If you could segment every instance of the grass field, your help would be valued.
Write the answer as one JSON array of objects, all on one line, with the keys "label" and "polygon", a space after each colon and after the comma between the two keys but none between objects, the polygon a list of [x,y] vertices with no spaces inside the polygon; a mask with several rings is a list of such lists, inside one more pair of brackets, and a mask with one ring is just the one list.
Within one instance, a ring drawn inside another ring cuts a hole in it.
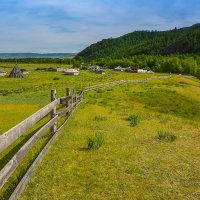
[{"label": "grass field", "polygon": [[[200,131],[200,80],[177,76],[170,79],[153,80],[144,84],[129,84],[87,93],[85,98],[76,111],[69,123],[60,134],[40,165],[34,175],[20,199],[189,199],[200,199],[199,187],[200,177],[199,161]],[[79,92],[85,86],[122,79],[145,79],[148,75],[121,73],[108,71],[105,75],[97,75],[84,71],[77,77],[69,77],[56,72],[32,72],[23,79],[0,78],[1,87],[0,92],[0,119],[1,123],[0,128],[1,134],[49,102],[50,90],[54,88],[58,90],[58,96],[64,96],[66,87],[75,87]],[[9,182],[1,192],[0,199],[7,199],[11,192],[42,147],[50,137],[48,132],[31,151],[16,171]],[[35,132],[31,129],[21,140],[16,143],[6,152],[0,155],[1,169],[5,164],[7,159],[11,157],[20,145]],[[87,146],[88,138],[94,139],[96,134],[101,135],[104,141],[99,150],[89,150]],[[29,64],[22,68],[34,69],[39,66]],[[43,119],[34,129],[38,128],[47,119]],[[59,80],[53,80],[56,76]]]}]

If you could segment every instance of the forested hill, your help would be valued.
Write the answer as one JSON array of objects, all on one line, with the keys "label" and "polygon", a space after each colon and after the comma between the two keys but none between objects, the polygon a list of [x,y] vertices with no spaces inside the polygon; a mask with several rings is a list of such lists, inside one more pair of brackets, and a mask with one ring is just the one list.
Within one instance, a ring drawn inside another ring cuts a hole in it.
[{"label": "forested hill", "polygon": [[200,23],[192,26],[179,29],[175,29],[167,31],[136,31],[117,38],[105,39],[90,46],[85,49],[75,56],[79,59],[81,57],[88,61],[90,60],[109,57],[114,58],[123,58],[121,57],[129,58],[135,55],[146,54],[158,54],[165,55],[174,54],[181,53],[179,54],[186,53],[200,53]]}]

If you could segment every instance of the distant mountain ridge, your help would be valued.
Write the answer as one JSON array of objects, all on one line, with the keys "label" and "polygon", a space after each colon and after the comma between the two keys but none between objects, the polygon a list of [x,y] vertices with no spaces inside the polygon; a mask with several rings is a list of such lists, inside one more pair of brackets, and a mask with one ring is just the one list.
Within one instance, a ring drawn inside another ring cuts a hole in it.
[{"label": "distant mountain ridge", "polygon": [[39,53],[0,53],[0,59],[7,59],[28,58],[59,58],[72,57],[76,55],[75,53],[47,53],[43,54]]},{"label": "distant mountain ridge", "polygon": [[122,57],[128,58],[137,55],[145,54],[146,55],[152,54],[154,55],[159,54],[163,55],[176,54],[182,54],[191,53],[196,54],[200,53],[200,23],[191,26],[178,29],[175,29],[167,31],[136,31],[117,38],[104,39],[101,41],[91,45],[79,53],[77,54],[76,58],[82,58],[89,61],[89,60],[98,59],[109,57],[114,58],[124,58]]}]

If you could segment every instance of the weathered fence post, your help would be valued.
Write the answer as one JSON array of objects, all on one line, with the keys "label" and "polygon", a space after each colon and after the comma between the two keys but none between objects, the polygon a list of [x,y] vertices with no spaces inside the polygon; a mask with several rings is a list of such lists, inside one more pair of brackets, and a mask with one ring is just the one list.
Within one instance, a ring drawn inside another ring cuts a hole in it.
[{"label": "weathered fence post", "polygon": [[[51,90],[51,101],[52,103],[55,99],[56,101],[56,90]],[[56,123],[55,122],[51,128],[51,134],[54,135],[56,133],[57,129]],[[56,115],[56,106],[55,106],[51,113],[51,119],[53,119]]]},{"label": "weathered fence post", "polygon": [[[66,97],[67,99],[66,104],[66,108],[70,108],[70,96],[71,92],[70,88],[67,88],[66,91]],[[67,112],[67,116],[69,117],[70,116],[70,112],[71,111]]]},{"label": "weathered fence post", "polygon": [[72,106],[72,110],[73,112],[74,104],[74,97],[75,91],[76,90],[72,89],[71,100],[72,105],[71,108]]},{"label": "weathered fence post", "polygon": [[77,93],[75,92],[74,97],[75,107],[76,109],[77,101]]},{"label": "weathered fence post", "polygon": [[76,106],[78,103],[78,95],[76,91]]}]

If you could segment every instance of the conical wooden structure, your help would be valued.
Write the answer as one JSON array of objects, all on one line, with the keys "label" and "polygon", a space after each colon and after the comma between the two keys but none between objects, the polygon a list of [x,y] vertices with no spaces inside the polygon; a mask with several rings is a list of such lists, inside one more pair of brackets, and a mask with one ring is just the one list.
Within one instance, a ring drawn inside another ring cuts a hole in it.
[{"label": "conical wooden structure", "polygon": [[16,78],[23,78],[23,73],[17,64],[13,67],[13,68],[9,76],[9,77]]}]

